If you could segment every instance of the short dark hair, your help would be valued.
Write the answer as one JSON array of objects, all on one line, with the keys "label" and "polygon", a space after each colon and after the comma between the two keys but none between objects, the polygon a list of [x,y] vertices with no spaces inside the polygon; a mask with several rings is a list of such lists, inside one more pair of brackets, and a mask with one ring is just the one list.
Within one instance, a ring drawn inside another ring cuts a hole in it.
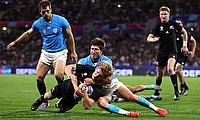
[{"label": "short dark hair", "polygon": [[174,21],[181,21],[182,24],[184,24],[184,23],[183,19],[179,18],[178,18]]},{"label": "short dark hair", "polygon": [[40,12],[41,8],[46,8],[48,5],[51,9],[51,2],[48,0],[41,0],[38,5],[38,8]]},{"label": "short dark hair", "polygon": [[90,43],[90,48],[93,44],[94,46],[98,46],[101,51],[103,51],[103,50],[106,46],[106,44],[105,40],[101,39],[103,38],[97,37],[93,39]]}]

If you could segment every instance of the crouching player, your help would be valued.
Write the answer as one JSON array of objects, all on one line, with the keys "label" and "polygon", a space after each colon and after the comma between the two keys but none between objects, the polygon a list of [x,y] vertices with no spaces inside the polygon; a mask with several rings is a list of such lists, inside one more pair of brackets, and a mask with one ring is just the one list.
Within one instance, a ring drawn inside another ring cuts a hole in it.
[{"label": "crouching player", "polygon": [[[31,107],[31,110],[35,111],[42,103],[43,101],[47,100],[51,100],[57,98],[61,98],[57,105],[55,106],[59,108],[58,112],[64,112],[73,108],[78,102],[83,95],[83,93],[81,87],[83,86],[83,82],[85,86],[86,85],[88,84],[92,86],[93,90],[93,92],[90,96],[91,99],[98,99],[100,95],[99,93],[100,91],[101,85],[107,84],[111,82],[111,75],[113,74],[113,70],[112,66],[108,63],[104,61],[102,61],[98,63],[98,67],[96,68],[94,68],[88,65],[87,65],[74,64],[66,66],[70,69],[67,71],[66,72],[67,74],[70,79],[66,80],[59,84],[55,86],[48,92],[46,92],[44,96],[42,96],[33,103]],[[88,81],[84,83],[84,79],[86,78],[92,78],[88,83]],[[75,75],[70,73],[73,72],[70,70],[74,70],[75,71]]]}]

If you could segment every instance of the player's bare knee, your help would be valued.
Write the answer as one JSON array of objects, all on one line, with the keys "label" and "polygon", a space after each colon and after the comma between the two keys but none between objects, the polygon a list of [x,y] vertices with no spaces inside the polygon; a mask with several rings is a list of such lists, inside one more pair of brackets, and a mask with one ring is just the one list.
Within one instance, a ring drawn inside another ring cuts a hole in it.
[{"label": "player's bare knee", "polygon": [[98,106],[102,108],[106,108],[108,103],[105,99],[106,98],[100,97],[98,101],[97,102]]},{"label": "player's bare knee", "polygon": [[64,74],[60,73],[56,74],[54,74],[57,81],[62,81],[64,76]]}]

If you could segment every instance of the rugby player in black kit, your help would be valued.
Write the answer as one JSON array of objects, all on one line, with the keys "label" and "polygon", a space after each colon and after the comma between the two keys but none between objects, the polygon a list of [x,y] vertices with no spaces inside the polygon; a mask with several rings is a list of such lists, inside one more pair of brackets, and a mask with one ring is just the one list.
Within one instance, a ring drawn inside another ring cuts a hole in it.
[{"label": "rugby player in black kit", "polygon": [[[113,70],[112,66],[108,63],[104,61],[102,61],[98,63],[98,67],[96,68],[90,67],[92,66],[86,65],[76,64],[68,65],[68,71],[66,71],[68,78],[71,78],[69,79],[64,81],[55,86],[48,92],[46,92],[44,96],[42,96],[33,103],[31,107],[31,110],[35,111],[42,103],[45,100],[51,100],[55,98],[62,98],[56,105],[57,108],[59,108],[58,112],[64,112],[71,109],[80,101],[83,94],[80,84],[87,85],[91,85],[93,89],[93,91],[91,95],[89,97],[96,101],[100,97],[102,93],[101,91],[102,85],[108,84],[111,83],[112,78],[111,77],[112,73],[113,75]],[[74,73],[72,75],[72,72],[76,72]],[[84,80],[88,79],[87,80],[87,81]]]},{"label": "rugby player in black kit", "polygon": [[[168,7],[164,6],[162,6],[159,10],[159,12],[160,22],[154,27],[150,33],[147,38],[147,42],[159,42],[159,51],[157,57],[157,67],[156,85],[160,86],[162,82],[162,78],[165,72],[166,67],[172,83],[174,88],[174,100],[178,100],[180,99],[180,95],[178,90],[177,81],[177,76],[175,72],[174,68],[176,61],[177,55],[176,36],[176,31],[179,32],[181,32],[183,35],[183,46],[181,49],[181,50],[186,56],[188,54],[187,41],[187,34],[186,30],[177,23],[174,21],[169,20],[170,14],[170,10]],[[159,96],[160,95],[159,91],[155,90],[154,94],[155,96]]]}]

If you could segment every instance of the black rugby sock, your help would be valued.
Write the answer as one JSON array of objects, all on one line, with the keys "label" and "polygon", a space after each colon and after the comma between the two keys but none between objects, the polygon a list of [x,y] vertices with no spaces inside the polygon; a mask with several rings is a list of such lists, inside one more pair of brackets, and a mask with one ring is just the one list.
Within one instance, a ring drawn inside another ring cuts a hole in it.
[{"label": "black rugby sock", "polygon": [[[162,82],[162,79],[158,80],[160,79],[156,79],[156,85],[160,86]],[[155,90],[154,95],[160,95],[160,94],[158,90]]]},{"label": "black rugby sock", "polygon": [[178,92],[177,79],[177,75],[175,73],[174,75],[170,75],[171,81],[173,85],[174,89],[174,92],[177,93]]},{"label": "black rugby sock", "polygon": [[46,92],[46,86],[44,82],[39,84],[37,82],[37,87],[40,94],[42,97]]}]

